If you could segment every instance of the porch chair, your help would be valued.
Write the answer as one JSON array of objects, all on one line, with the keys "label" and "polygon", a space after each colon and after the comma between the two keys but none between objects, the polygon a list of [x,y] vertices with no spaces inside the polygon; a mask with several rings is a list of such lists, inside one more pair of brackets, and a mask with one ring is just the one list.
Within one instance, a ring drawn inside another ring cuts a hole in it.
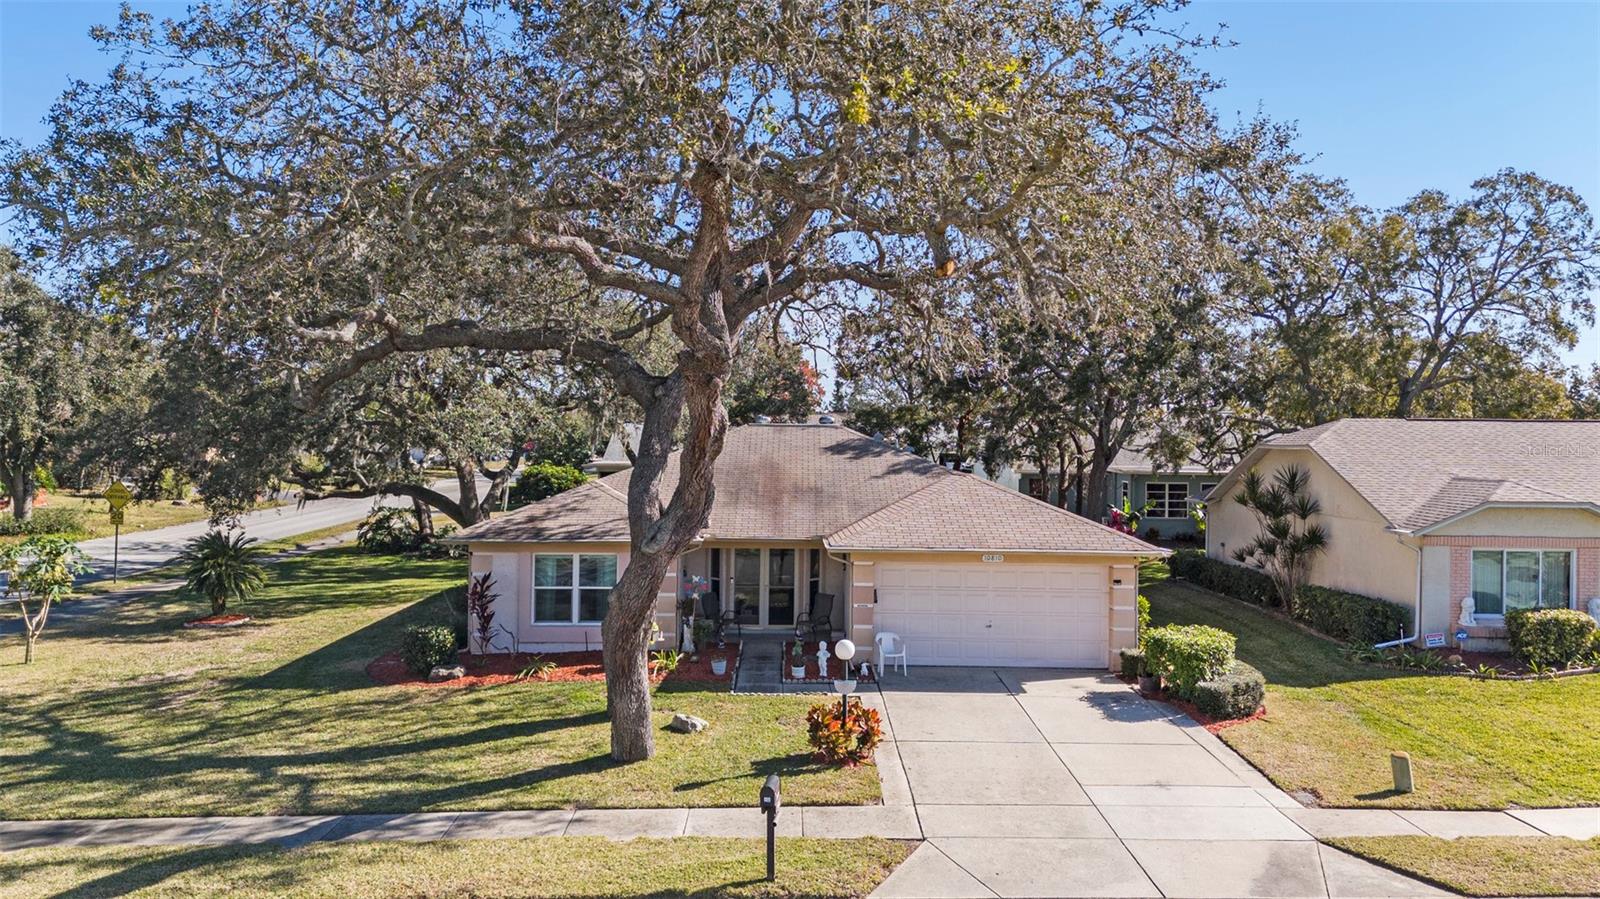
[{"label": "porch chair", "polygon": [[819,592],[812,597],[809,609],[803,612],[795,628],[796,638],[800,640],[818,641],[831,638],[833,628],[831,618],[835,598],[835,594]]},{"label": "porch chair", "polygon": [[907,656],[905,643],[897,633],[883,631],[877,633],[874,638],[877,658],[877,671],[881,674],[886,670],[885,665],[892,666],[895,659],[899,660],[903,675],[907,675]]},{"label": "porch chair", "polygon": [[742,628],[735,613],[731,610],[723,610],[721,606],[720,597],[716,591],[707,591],[701,595],[702,617],[714,623],[714,638],[720,642],[726,639],[727,628],[731,625],[736,632],[738,639],[742,640]]}]

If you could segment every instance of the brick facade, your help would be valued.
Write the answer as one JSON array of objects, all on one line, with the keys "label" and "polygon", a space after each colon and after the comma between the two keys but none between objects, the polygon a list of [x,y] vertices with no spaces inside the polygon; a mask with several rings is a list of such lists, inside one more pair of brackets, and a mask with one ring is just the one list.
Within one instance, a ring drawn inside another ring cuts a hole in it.
[{"label": "brick facade", "polygon": [[[1548,549],[1576,551],[1576,577],[1571,607],[1584,611],[1590,598],[1600,597],[1600,538],[1467,536],[1430,536],[1423,539],[1424,545],[1447,546],[1450,550],[1450,625],[1452,632],[1457,628],[1461,610],[1461,599],[1470,593],[1472,576],[1471,557],[1474,549]],[[1472,638],[1492,639],[1503,638],[1505,634],[1503,626],[1481,625],[1467,630]]]}]

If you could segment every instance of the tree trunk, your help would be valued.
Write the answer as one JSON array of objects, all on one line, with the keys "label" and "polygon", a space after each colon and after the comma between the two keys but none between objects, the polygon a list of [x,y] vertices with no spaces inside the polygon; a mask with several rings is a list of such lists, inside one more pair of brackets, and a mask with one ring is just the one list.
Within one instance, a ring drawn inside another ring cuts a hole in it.
[{"label": "tree trunk", "polygon": [[211,608],[213,616],[220,616],[225,612],[226,606],[226,598],[221,596],[211,598]]},{"label": "tree trunk", "polygon": [[1086,516],[1092,520],[1099,521],[1108,514],[1108,499],[1106,495],[1105,480],[1110,462],[1097,447],[1091,454],[1091,461],[1086,481],[1087,509]]},{"label": "tree trunk", "polygon": [[418,537],[425,542],[431,542],[434,538],[435,532],[431,507],[420,499],[413,497],[413,508],[417,523]]},{"label": "tree trunk", "polygon": [[[722,388],[731,365],[733,336],[712,336],[699,347],[704,353],[681,352],[679,371],[667,379],[645,410],[635,465],[629,479],[628,502],[632,555],[613,592],[602,629],[613,759],[622,763],[649,759],[655,750],[646,651],[658,596],[667,572],[706,526],[714,498],[713,468],[727,430],[727,416],[722,404]],[[661,501],[662,480],[672,449],[672,437],[686,409],[689,425],[679,457],[677,485],[668,504]]]},{"label": "tree trunk", "polygon": [[1075,476],[1077,483],[1075,512],[1080,516],[1084,515],[1085,505],[1085,468],[1082,454],[1078,453],[1075,460],[1076,472]]},{"label": "tree trunk", "polygon": [[487,517],[487,511],[481,507],[478,496],[477,477],[478,470],[475,461],[470,458],[456,460],[454,464],[459,490],[459,504],[464,526],[475,524]]},{"label": "tree trunk", "polygon": [[34,659],[35,644],[37,637],[31,630],[26,634],[25,647],[25,655],[24,664],[31,664]]},{"label": "tree trunk", "polygon": [[1058,508],[1065,508],[1067,501],[1067,483],[1068,475],[1066,445],[1062,442],[1058,442],[1057,446],[1058,456],[1058,461],[1056,477],[1057,482],[1055,504]]},{"label": "tree trunk", "polygon": [[10,471],[6,485],[12,504],[12,515],[16,520],[25,521],[31,517],[37,490],[37,485],[33,466],[24,463],[18,465]]}]

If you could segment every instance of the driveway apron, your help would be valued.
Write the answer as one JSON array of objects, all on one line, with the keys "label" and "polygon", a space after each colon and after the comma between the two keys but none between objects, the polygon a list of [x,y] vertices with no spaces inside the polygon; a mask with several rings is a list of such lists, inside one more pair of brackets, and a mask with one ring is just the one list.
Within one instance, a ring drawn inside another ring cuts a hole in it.
[{"label": "driveway apron", "polygon": [[959,668],[913,668],[909,677],[889,672],[880,686],[882,704],[925,842],[873,895],[882,897],[937,896],[1230,896],[1249,897],[1427,896],[1448,894],[1321,845],[1284,810],[1300,807],[1191,718],[1144,698],[1105,673],[1059,670]]}]

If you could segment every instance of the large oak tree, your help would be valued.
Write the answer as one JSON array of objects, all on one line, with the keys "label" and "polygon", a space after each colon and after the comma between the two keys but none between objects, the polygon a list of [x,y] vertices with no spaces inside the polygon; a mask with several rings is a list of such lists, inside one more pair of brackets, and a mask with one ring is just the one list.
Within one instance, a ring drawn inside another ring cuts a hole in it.
[{"label": "large oak tree", "polygon": [[[743,326],[761,310],[823,296],[893,295],[892,314],[936,320],[945,294],[1016,263],[1040,222],[1096,182],[1105,156],[1139,144],[1157,152],[1189,152],[1211,132],[1185,37],[1162,31],[1162,1],[1068,3],[1055,0],[711,0],[675,5],[604,0],[497,3],[353,2],[288,3],[248,0],[159,25],[132,13],[103,37],[127,59],[104,83],[76,85],[52,111],[54,133],[44,146],[10,154],[8,193],[33,226],[28,237],[141,315],[153,332],[206,341],[308,410],[317,408],[345,381],[399,354],[462,348],[520,354],[530,363],[582,364],[605,372],[643,412],[628,501],[632,551],[603,623],[613,758],[634,761],[654,752],[645,656],[654,599],[674,558],[694,543],[713,504],[712,469],[727,429],[721,396]],[[651,367],[645,343],[668,340],[669,362]]]}]

